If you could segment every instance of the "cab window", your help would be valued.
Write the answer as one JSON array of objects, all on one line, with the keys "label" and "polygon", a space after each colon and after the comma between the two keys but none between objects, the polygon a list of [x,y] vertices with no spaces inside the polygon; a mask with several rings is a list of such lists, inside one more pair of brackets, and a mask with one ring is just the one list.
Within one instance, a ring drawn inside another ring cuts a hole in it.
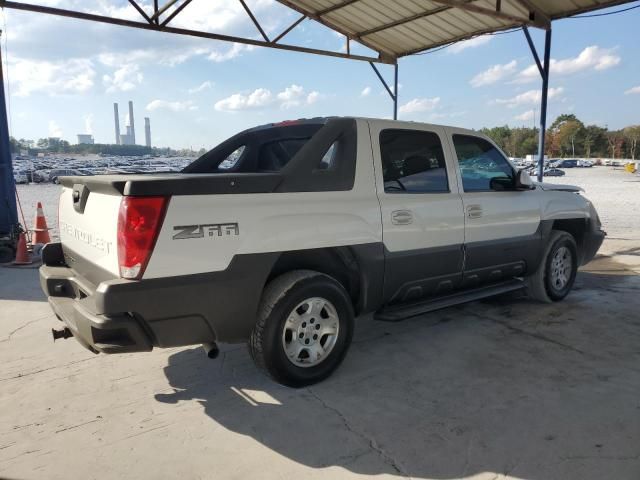
[{"label": "cab window", "polygon": [[387,129],[380,132],[380,143],[385,193],[436,193],[449,192],[446,164],[442,146],[439,136],[433,132],[413,130]]},{"label": "cab window", "polygon": [[462,179],[464,192],[500,190],[507,190],[512,186],[515,180],[515,173],[513,168],[501,152],[493,145],[484,139],[468,135],[453,135],[453,142],[457,157]]}]

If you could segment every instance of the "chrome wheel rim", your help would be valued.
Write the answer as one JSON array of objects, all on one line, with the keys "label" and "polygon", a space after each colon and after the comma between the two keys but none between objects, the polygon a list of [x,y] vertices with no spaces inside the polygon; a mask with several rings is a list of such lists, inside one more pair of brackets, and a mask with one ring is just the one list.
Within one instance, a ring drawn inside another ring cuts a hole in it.
[{"label": "chrome wheel rim", "polygon": [[572,273],[572,256],[570,250],[566,247],[562,246],[556,251],[552,259],[551,266],[551,282],[554,289],[561,290],[568,284]]},{"label": "chrome wheel rim", "polygon": [[285,322],[282,334],[282,345],[288,360],[296,366],[306,368],[316,366],[326,359],[334,348],[339,332],[339,318],[333,303],[321,297],[313,297],[300,302],[290,313]]}]

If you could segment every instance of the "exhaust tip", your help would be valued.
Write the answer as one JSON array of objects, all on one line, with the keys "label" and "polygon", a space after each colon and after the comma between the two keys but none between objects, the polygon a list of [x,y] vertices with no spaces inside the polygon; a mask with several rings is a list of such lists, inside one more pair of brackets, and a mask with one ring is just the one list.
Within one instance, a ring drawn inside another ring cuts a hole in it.
[{"label": "exhaust tip", "polygon": [[208,343],[202,345],[208,358],[212,359],[216,359],[219,355],[220,351],[219,352],[219,348],[216,343]]},{"label": "exhaust tip", "polygon": [[57,339],[65,339],[69,338],[73,336],[73,334],[69,328],[65,327],[61,329],[53,329],[51,330],[54,343]]}]

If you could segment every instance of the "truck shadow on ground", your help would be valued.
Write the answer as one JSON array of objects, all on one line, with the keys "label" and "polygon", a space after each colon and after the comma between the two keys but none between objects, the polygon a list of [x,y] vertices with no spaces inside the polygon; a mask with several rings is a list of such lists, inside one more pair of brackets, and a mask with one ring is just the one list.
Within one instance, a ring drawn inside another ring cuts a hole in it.
[{"label": "truck shadow on ground", "polygon": [[[526,479],[564,479],[637,478],[640,467],[640,401],[637,394],[640,383],[640,321],[637,316],[640,281],[635,274],[580,273],[575,292],[562,303],[541,306],[524,299],[497,299],[444,310],[396,324],[379,323],[369,318],[359,319],[355,339],[346,361],[334,376],[317,386],[295,390],[276,385],[255,370],[244,347],[226,348],[217,363],[207,359],[200,347],[172,354],[164,371],[175,393],[155,395],[159,402],[198,401],[212,420],[230,431],[251,438],[279,454],[311,468],[338,466],[356,473],[372,475],[389,474],[422,478],[462,478],[488,472]],[[600,268],[616,266],[606,259]]]},{"label": "truck shadow on ground", "polygon": [[47,302],[47,299],[40,286],[38,264],[26,267],[0,266],[0,300],[37,301]]}]

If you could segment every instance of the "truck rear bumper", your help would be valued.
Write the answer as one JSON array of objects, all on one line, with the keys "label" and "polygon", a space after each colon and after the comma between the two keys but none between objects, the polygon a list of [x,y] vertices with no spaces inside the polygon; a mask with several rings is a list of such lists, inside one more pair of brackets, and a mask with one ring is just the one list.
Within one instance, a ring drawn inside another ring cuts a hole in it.
[{"label": "truck rear bumper", "polygon": [[43,265],[40,269],[41,285],[57,317],[66,324],[78,341],[93,352],[118,353],[149,351],[154,347],[173,347],[215,342],[242,342],[247,339],[254,325],[259,296],[274,259],[270,257],[246,258],[233,262],[227,270],[221,272],[135,281],[116,278],[103,281],[95,285],[66,265],[60,243],[47,244],[43,252]]}]

